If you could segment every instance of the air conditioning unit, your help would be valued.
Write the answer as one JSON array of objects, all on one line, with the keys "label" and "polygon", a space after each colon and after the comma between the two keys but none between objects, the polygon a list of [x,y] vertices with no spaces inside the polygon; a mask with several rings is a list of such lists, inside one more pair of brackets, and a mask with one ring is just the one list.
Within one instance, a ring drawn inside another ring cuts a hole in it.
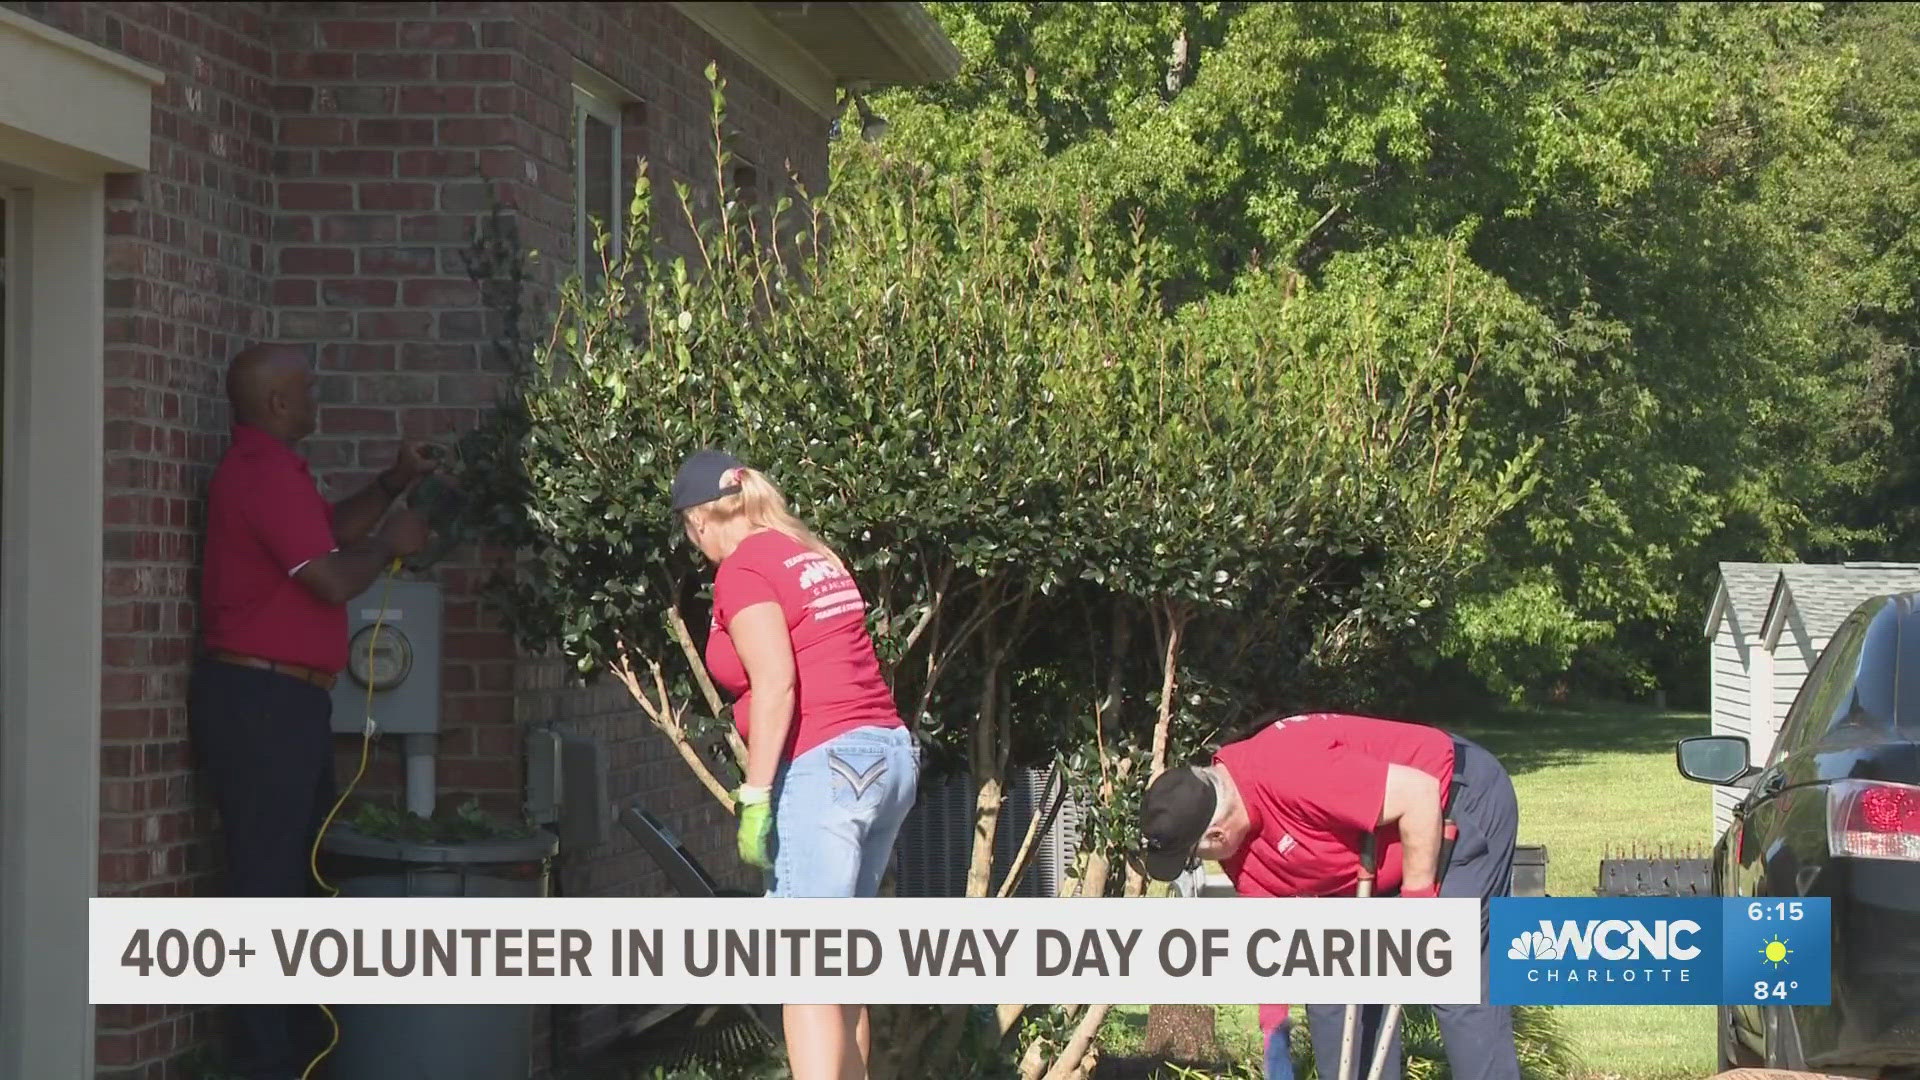
[{"label": "air conditioning unit", "polygon": [[[938,781],[922,780],[919,799],[903,825],[895,849],[895,894],[901,897],[964,897],[972,852],[976,790],[969,775]],[[1009,769],[1006,795],[996,835],[990,891],[997,895],[1035,818],[1044,817],[1059,794],[1059,781],[1051,793],[1046,788],[1050,769]],[[1069,794],[1046,833],[1038,839],[1026,873],[1010,895],[1025,897],[1058,897],[1062,883],[1070,875],[1079,847],[1082,810]]]}]

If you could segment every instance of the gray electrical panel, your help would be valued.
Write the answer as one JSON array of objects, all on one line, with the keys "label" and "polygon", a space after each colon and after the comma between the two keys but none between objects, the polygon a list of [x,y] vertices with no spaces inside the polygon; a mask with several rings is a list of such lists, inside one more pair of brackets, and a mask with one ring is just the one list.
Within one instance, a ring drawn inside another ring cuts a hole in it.
[{"label": "gray electrical panel", "polygon": [[337,733],[361,733],[368,714],[370,685],[373,718],[379,734],[432,734],[440,731],[440,706],[443,602],[440,585],[431,581],[381,580],[348,604],[349,663],[333,690],[332,729]]}]

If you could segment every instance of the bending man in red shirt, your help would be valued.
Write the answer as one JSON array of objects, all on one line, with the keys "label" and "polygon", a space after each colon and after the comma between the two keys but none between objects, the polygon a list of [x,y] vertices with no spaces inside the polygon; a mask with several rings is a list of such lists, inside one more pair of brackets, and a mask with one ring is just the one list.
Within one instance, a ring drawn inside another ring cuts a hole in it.
[{"label": "bending man in red shirt", "polygon": [[[677,473],[671,494],[673,510],[682,516],[687,536],[717,565],[706,662],[718,687],[734,698],[734,723],[749,752],[740,793],[739,851],[746,862],[769,870],[769,895],[793,897],[869,897],[877,895],[897,834],[917,795],[918,752],[895,707],[867,629],[865,600],[840,557],[788,511],[782,493],[765,476],[718,450],[692,454]],[[830,1080],[867,1075],[871,1035],[864,1005],[786,1005],[784,1027],[794,1080]]]},{"label": "bending man in red shirt", "polygon": [[[416,447],[403,448],[397,463],[359,493],[329,506],[294,446],[316,429],[316,383],[303,349],[263,344],[240,352],[229,365],[227,388],[234,422],[232,441],[214,473],[208,497],[201,608],[203,655],[190,677],[189,718],[193,747],[207,774],[224,833],[228,894],[243,897],[292,897],[308,893],[310,848],[335,797],[330,688],[348,660],[346,603],[365,591],[392,560],[421,550],[429,534],[418,515],[400,509],[375,531],[392,500],[435,466]],[[311,1055],[296,1047],[290,1007],[246,1006],[234,1008],[234,1071],[247,1080],[293,1080]]]},{"label": "bending man in red shirt", "polygon": [[[1517,835],[1517,803],[1509,776],[1490,752],[1467,740],[1424,725],[1337,714],[1312,714],[1279,719],[1247,739],[1223,746],[1209,766],[1168,769],[1149,786],[1141,812],[1148,874],[1171,881],[1198,859],[1218,860],[1242,896],[1324,897],[1357,895],[1361,839],[1376,835],[1375,895],[1477,897],[1507,895]],[[1510,1008],[1477,1004],[1434,1006],[1454,1080],[1519,1080]],[[1337,1079],[1345,1005],[1311,1005],[1306,1013],[1319,1076]],[[1370,1063],[1384,1008],[1363,1008],[1354,1057],[1361,1071]],[[1438,864],[1445,820],[1454,821],[1458,833],[1443,877]],[[1392,1032],[1385,1080],[1399,1080],[1402,1070],[1398,1031]],[[1483,903],[1481,916],[1482,1002],[1486,999],[1488,912]]]}]

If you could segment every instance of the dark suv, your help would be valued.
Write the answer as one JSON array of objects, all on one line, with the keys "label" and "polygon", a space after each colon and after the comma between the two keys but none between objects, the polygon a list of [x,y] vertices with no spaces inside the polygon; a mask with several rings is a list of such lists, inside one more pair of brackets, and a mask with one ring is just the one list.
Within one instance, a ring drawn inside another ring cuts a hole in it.
[{"label": "dark suv", "polygon": [[1920,1077],[1920,593],[1875,598],[1858,607],[1832,636],[1793,702],[1768,762],[1756,767],[1744,736],[1706,736],[1680,740],[1675,749],[1681,774],[1702,783],[1737,785],[1748,790],[1712,854],[1714,893],[1734,897],[1829,897],[1832,922],[1832,994],[1830,1006],[1722,1006],[1718,1016],[1720,1068],[1760,1066],[1884,1077]]}]

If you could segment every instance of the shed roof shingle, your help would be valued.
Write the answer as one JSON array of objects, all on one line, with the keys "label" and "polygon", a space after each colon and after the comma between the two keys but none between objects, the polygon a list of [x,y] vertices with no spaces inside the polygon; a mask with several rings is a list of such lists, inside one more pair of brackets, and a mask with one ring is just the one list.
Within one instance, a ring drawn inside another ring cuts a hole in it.
[{"label": "shed roof shingle", "polygon": [[1829,637],[1861,603],[1875,596],[1920,590],[1920,564],[1871,563],[1820,565],[1791,564],[1780,567],[1777,582],[1778,590],[1767,609],[1767,620],[1770,624],[1784,612],[1784,603],[1790,601],[1809,635],[1816,639]]},{"label": "shed roof shingle", "polygon": [[[1721,562],[1719,567],[1734,619],[1741,633],[1758,633],[1769,608],[1780,573],[1788,564],[1752,562]],[[1707,632],[1711,635],[1717,627],[1710,625]]]}]

